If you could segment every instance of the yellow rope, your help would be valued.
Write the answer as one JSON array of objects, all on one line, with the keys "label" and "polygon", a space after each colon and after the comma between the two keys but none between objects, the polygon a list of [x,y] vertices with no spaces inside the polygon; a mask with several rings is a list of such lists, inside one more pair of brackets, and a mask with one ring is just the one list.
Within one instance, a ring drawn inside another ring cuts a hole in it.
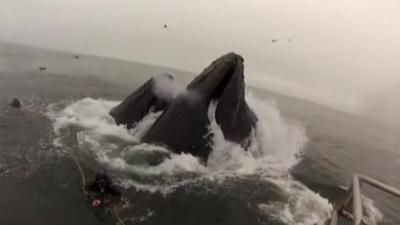
[{"label": "yellow rope", "polygon": [[68,151],[62,151],[65,153],[73,160],[77,167],[80,173],[81,177],[82,191],[85,195],[89,195],[89,194],[86,190],[86,181],[84,173],[82,167],[81,168],[80,164],[76,158]]},{"label": "yellow rope", "polygon": [[125,225],[122,219],[121,219],[116,211],[116,206],[113,211],[114,216],[115,216],[119,224],[120,223],[121,225]]},{"label": "yellow rope", "polygon": [[[89,194],[86,190],[86,181],[84,173],[82,168],[80,164],[76,158],[68,151],[64,150],[63,152],[65,153],[73,160],[77,167],[80,173],[81,177],[82,191],[85,195],[89,195]],[[122,219],[121,219],[116,211],[116,207],[114,207],[113,213],[119,224],[120,223],[121,225],[125,225]]]}]

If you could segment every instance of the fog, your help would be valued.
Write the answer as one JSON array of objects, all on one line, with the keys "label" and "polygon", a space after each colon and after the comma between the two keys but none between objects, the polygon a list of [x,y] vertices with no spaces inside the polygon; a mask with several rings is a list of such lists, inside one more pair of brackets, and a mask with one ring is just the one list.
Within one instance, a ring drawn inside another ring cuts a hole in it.
[{"label": "fog", "polygon": [[109,1],[87,0],[18,0],[10,1],[0,0],[0,41],[19,43],[33,46],[71,51],[131,60],[181,69],[199,73],[210,61],[227,52],[234,51],[244,56],[247,84],[276,91],[317,102],[331,107],[358,114],[394,125],[400,125],[400,54],[400,0],[326,0],[322,1],[300,0],[248,0],[244,1],[212,0],[117,0]]}]

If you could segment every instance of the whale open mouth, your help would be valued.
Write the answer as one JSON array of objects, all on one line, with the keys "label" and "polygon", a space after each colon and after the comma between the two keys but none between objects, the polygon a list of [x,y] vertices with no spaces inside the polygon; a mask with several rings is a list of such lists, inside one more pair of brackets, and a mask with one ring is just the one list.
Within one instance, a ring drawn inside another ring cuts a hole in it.
[{"label": "whale open mouth", "polygon": [[[157,91],[157,80],[151,79],[126,98],[122,103],[113,109],[110,113],[118,124],[126,124],[129,128],[133,128],[137,122],[141,120],[149,111],[154,110],[163,111],[162,115],[158,118],[144,135],[141,141],[159,145],[166,147],[172,151],[178,153],[189,153],[206,161],[211,150],[211,139],[209,127],[210,121],[208,114],[208,110],[211,102],[217,101],[218,103],[215,112],[215,118],[217,123],[221,128],[223,134],[227,140],[241,144],[246,143],[251,132],[256,125],[257,117],[248,106],[245,100],[245,92],[243,64],[243,57],[234,53],[229,53],[216,60],[191,82],[188,85],[185,92],[173,98],[163,98]],[[167,78],[171,80],[172,76]]]}]

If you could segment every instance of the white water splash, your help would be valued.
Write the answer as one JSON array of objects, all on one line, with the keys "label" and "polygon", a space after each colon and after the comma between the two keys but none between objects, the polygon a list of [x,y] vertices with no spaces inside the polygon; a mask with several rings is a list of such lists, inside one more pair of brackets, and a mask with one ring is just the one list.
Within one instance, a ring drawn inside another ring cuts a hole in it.
[{"label": "white water splash", "polygon": [[54,129],[57,134],[61,129],[66,128],[70,126],[79,126],[87,131],[100,136],[104,136],[108,135],[118,137],[127,141],[134,141],[134,138],[132,136],[124,126],[117,126],[114,120],[108,113],[110,109],[116,106],[120,102],[101,100],[102,99],[97,100],[89,98],[85,98],[70,105],[65,108],[59,112],[54,112],[51,106],[48,115],[54,119]]},{"label": "white water splash", "polygon": [[[216,104],[211,104],[209,109],[210,131],[213,135],[212,152],[205,167],[197,158],[189,154],[178,154],[170,153],[165,148],[148,144],[138,143],[161,113],[150,113],[132,129],[128,131],[125,126],[117,126],[108,113],[118,102],[86,98],[71,104],[58,112],[54,111],[48,115],[54,120],[54,127],[56,132],[72,126],[79,126],[82,130],[77,133],[76,137],[81,150],[93,153],[100,164],[114,171],[142,176],[162,176],[162,181],[153,183],[145,183],[131,179],[125,179],[121,184],[125,186],[133,186],[139,189],[167,194],[174,191],[177,187],[194,183],[202,179],[206,179],[219,182],[226,177],[237,177],[255,175],[274,183],[284,191],[288,201],[270,205],[261,203],[259,207],[263,212],[272,214],[276,211],[277,218],[290,225],[314,225],[326,220],[332,207],[327,200],[322,198],[291,178],[289,169],[299,162],[307,139],[304,128],[299,124],[283,119],[274,103],[261,101],[248,94],[245,99],[257,115],[259,119],[256,129],[252,132],[251,139],[252,144],[246,152],[239,144],[227,141],[214,118]],[[140,158],[161,154],[169,153],[169,157],[164,157],[158,165],[151,165],[141,162]],[[121,144],[114,141],[109,141],[109,137],[114,137],[124,142]],[[192,175],[182,178],[176,178],[186,174]],[[129,163],[132,158],[135,163]]]},{"label": "white water splash", "polygon": [[258,204],[259,210],[268,215],[289,225],[323,225],[330,216],[333,209],[332,205],[325,199],[310,190],[302,184],[297,181],[290,179],[281,179],[279,180],[275,179],[270,181],[279,185],[286,193],[289,199],[285,202],[271,202],[267,204]]},{"label": "white water splash", "polygon": [[153,88],[152,90],[158,98],[169,100],[173,99],[178,95],[186,91],[186,85],[170,77],[172,75],[166,74],[162,74],[158,76],[155,76],[152,78],[154,82]]},{"label": "white water splash", "polygon": [[157,112],[149,112],[142,120],[137,123],[135,127],[128,131],[131,134],[135,141],[139,142],[141,139],[146,133],[150,128],[153,123],[155,122],[162,113],[161,111]]},{"label": "white water splash", "polygon": [[212,170],[222,172],[235,172],[241,174],[251,174],[260,173],[270,176],[283,176],[287,175],[289,169],[299,162],[303,153],[303,148],[307,140],[304,128],[298,124],[288,122],[281,117],[279,112],[274,104],[262,102],[261,104],[250,94],[245,98],[258,117],[257,127],[252,133],[250,137],[252,143],[248,150],[243,149],[241,145],[226,140],[221,129],[216,122],[215,117],[215,111],[217,103],[210,104],[209,110],[208,114],[211,122],[210,129],[213,135],[213,150],[209,158],[208,167]]},{"label": "white water splash", "polygon": [[367,224],[376,225],[383,220],[383,216],[382,212],[380,212],[378,208],[375,207],[374,202],[373,200],[368,198],[364,196],[362,196],[363,211],[365,216],[369,223]]}]

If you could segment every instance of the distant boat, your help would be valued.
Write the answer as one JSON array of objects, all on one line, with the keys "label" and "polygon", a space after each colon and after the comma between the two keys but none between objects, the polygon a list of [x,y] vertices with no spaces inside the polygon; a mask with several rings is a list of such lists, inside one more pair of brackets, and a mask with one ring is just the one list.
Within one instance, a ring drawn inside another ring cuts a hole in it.
[{"label": "distant boat", "polygon": [[39,70],[43,71],[47,70],[47,67],[40,66],[39,69]]}]

